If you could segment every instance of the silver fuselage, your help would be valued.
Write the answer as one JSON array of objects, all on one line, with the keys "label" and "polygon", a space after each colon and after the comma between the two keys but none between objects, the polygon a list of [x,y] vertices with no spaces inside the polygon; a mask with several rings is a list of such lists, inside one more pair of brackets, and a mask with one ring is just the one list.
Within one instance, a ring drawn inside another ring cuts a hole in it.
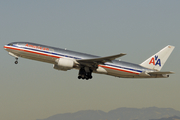
[{"label": "silver fuselage", "polygon": [[[4,45],[4,49],[5,49],[10,53],[14,54],[16,56],[29,59],[45,62],[53,64],[56,64],[56,60],[60,58],[67,58],[76,60],[81,59],[91,59],[99,57],[99,56],[92,55],[78,52],[73,51],[44,45],[34,43],[26,42],[14,42],[6,45]],[[144,73],[148,72],[152,72],[155,70],[148,69],[141,66],[140,65],[122,61],[114,60],[111,62],[107,62],[103,64],[99,64],[98,67],[106,71],[107,72],[99,71],[94,69],[93,72],[96,73],[105,74],[117,77],[130,78],[157,78],[164,77],[162,76],[154,75],[148,76]],[[74,67],[75,69],[79,69],[79,67]]]}]

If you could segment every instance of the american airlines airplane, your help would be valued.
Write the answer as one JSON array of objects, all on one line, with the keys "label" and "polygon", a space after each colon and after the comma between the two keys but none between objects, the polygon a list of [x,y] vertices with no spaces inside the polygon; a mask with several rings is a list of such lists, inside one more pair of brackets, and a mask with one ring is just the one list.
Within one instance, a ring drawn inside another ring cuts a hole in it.
[{"label": "american airlines airplane", "polygon": [[173,74],[173,72],[169,71],[160,71],[163,66],[174,48],[174,46],[169,45],[165,47],[161,50],[140,64],[135,64],[122,61],[115,60],[116,58],[121,57],[127,54],[122,53],[120,54],[105,57],[101,57],[93,55],[82,53],[77,52],[64,49],[57,48],[39,44],[27,42],[13,42],[6,45],[4,45],[4,49],[12,56],[16,58],[15,64],[19,63],[18,62],[18,58],[20,57],[35,60],[49,63],[53,64],[53,68],[59,70],[67,71],[68,70],[75,69],[79,70],[78,78],[81,79],[92,79],[92,72],[95,73],[104,74],[122,78],[165,78],[169,77],[169,74]]}]

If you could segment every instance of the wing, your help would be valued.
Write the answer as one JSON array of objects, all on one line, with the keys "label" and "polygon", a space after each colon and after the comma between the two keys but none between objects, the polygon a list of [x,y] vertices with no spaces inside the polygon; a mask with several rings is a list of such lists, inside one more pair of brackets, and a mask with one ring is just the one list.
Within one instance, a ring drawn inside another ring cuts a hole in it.
[{"label": "wing", "polygon": [[121,57],[127,54],[122,53],[120,54],[115,55],[104,57],[99,57],[91,59],[77,59],[76,61],[81,64],[84,65],[91,67],[93,66],[93,67],[98,65],[99,64],[104,64],[106,62],[112,62],[110,61],[117,59],[115,58]]}]

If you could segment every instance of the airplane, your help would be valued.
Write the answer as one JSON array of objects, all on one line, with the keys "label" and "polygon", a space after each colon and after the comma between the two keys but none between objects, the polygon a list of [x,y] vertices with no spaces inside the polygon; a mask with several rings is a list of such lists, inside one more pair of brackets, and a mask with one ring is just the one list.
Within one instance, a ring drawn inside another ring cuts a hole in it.
[{"label": "airplane", "polygon": [[92,73],[104,74],[121,78],[168,78],[169,74],[173,74],[173,72],[169,71],[160,71],[163,66],[168,58],[175,47],[170,45],[169,45],[165,47],[155,54],[140,64],[136,64],[118,60],[114,60],[127,54],[122,53],[115,55],[110,56],[102,57],[97,56],[84,53],[77,52],[65,49],[58,48],[44,45],[28,42],[13,42],[6,45],[4,45],[4,49],[12,56],[15,57],[15,64],[18,64],[18,58],[20,57],[28,59],[35,60],[39,61],[53,64],[53,68],[57,70],[67,71],[68,70],[75,69],[79,70],[78,77],[78,79],[92,79]]}]

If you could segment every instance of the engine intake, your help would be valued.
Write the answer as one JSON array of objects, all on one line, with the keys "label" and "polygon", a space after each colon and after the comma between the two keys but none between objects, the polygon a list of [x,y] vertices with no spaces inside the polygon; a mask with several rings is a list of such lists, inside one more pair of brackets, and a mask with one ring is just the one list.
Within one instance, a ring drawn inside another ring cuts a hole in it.
[{"label": "engine intake", "polygon": [[56,63],[58,64],[54,64],[53,68],[59,70],[67,71],[68,70],[72,69],[74,67],[75,63],[72,59],[62,58],[60,58],[56,60]]}]

